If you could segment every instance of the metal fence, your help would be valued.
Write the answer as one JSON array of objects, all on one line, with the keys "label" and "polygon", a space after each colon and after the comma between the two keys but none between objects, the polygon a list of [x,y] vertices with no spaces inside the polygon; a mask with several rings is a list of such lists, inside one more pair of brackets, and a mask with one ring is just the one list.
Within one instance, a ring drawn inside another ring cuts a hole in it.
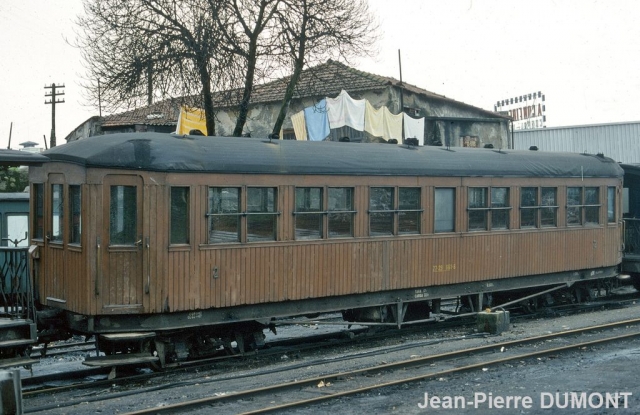
[{"label": "metal fence", "polygon": [[31,319],[35,321],[34,299],[29,270],[28,251],[28,247],[0,247],[0,315],[6,317],[14,318]]},{"label": "metal fence", "polygon": [[625,225],[625,231],[624,240],[625,246],[624,253],[632,255],[640,255],[640,219],[632,219],[628,218],[624,219]]}]

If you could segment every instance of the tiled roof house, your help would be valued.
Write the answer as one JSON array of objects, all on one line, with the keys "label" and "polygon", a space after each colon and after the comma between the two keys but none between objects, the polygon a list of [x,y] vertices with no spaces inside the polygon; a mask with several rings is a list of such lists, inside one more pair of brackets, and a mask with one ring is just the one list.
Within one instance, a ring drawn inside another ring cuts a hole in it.
[{"label": "tiled roof house", "polygon": [[[503,148],[508,148],[508,122],[510,118],[500,114],[469,105],[398,80],[358,70],[330,59],[326,63],[304,70],[296,88],[282,132],[285,138],[294,138],[290,116],[326,97],[335,97],[344,89],[354,99],[366,99],[375,107],[387,106],[392,113],[397,114],[403,110],[413,117],[425,117],[425,137],[428,144],[440,143],[455,146],[469,145],[474,146],[489,144]],[[101,133],[144,131],[175,132],[179,113],[180,99],[170,99],[137,109],[103,117],[100,124]],[[289,77],[285,77],[274,81],[254,86],[245,132],[255,137],[266,136],[270,133],[278,113]],[[217,109],[216,118],[216,135],[231,135],[235,126],[238,104],[243,90],[233,90],[216,93],[213,99]],[[376,141],[366,133],[344,127],[330,133],[333,139],[347,135],[354,141]],[[67,141],[82,138],[80,134],[69,134]],[[84,129],[90,132],[96,129]]]}]

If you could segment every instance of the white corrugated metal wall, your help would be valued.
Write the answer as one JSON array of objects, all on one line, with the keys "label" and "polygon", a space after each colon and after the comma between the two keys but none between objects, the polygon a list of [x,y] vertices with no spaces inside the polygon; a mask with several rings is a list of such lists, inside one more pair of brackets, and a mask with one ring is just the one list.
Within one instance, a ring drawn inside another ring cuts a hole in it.
[{"label": "white corrugated metal wall", "polygon": [[527,149],[531,146],[537,146],[540,151],[588,153],[593,154],[602,153],[606,156],[623,163],[640,163],[640,122],[634,122],[547,128],[534,130],[525,130],[515,131],[513,135],[514,149]]}]

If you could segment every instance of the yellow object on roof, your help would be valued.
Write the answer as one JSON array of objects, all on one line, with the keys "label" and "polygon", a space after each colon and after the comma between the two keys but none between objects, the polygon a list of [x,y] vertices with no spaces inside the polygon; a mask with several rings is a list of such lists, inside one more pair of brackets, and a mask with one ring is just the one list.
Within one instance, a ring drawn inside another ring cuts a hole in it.
[{"label": "yellow object on roof", "polygon": [[195,108],[189,108],[182,105],[177,124],[177,129],[176,133],[180,135],[187,134],[192,130],[200,130],[205,135],[207,135],[205,113],[203,109]]}]

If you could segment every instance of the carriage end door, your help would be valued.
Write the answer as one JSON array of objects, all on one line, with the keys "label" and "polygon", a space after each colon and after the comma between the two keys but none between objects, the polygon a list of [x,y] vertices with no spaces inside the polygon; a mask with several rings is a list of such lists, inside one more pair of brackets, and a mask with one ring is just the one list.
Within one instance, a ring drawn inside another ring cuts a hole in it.
[{"label": "carriage end door", "polygon": [[104,212],[103,221],[103,244],[104,253],[102,262],[103,286],[103,313],[113,313],[143,312],[144,281],[143,274],[143,258],[146,253],[143,234],[143,182],[141,177],[130,175],[110,175],[105,177],[103,189]]}]

